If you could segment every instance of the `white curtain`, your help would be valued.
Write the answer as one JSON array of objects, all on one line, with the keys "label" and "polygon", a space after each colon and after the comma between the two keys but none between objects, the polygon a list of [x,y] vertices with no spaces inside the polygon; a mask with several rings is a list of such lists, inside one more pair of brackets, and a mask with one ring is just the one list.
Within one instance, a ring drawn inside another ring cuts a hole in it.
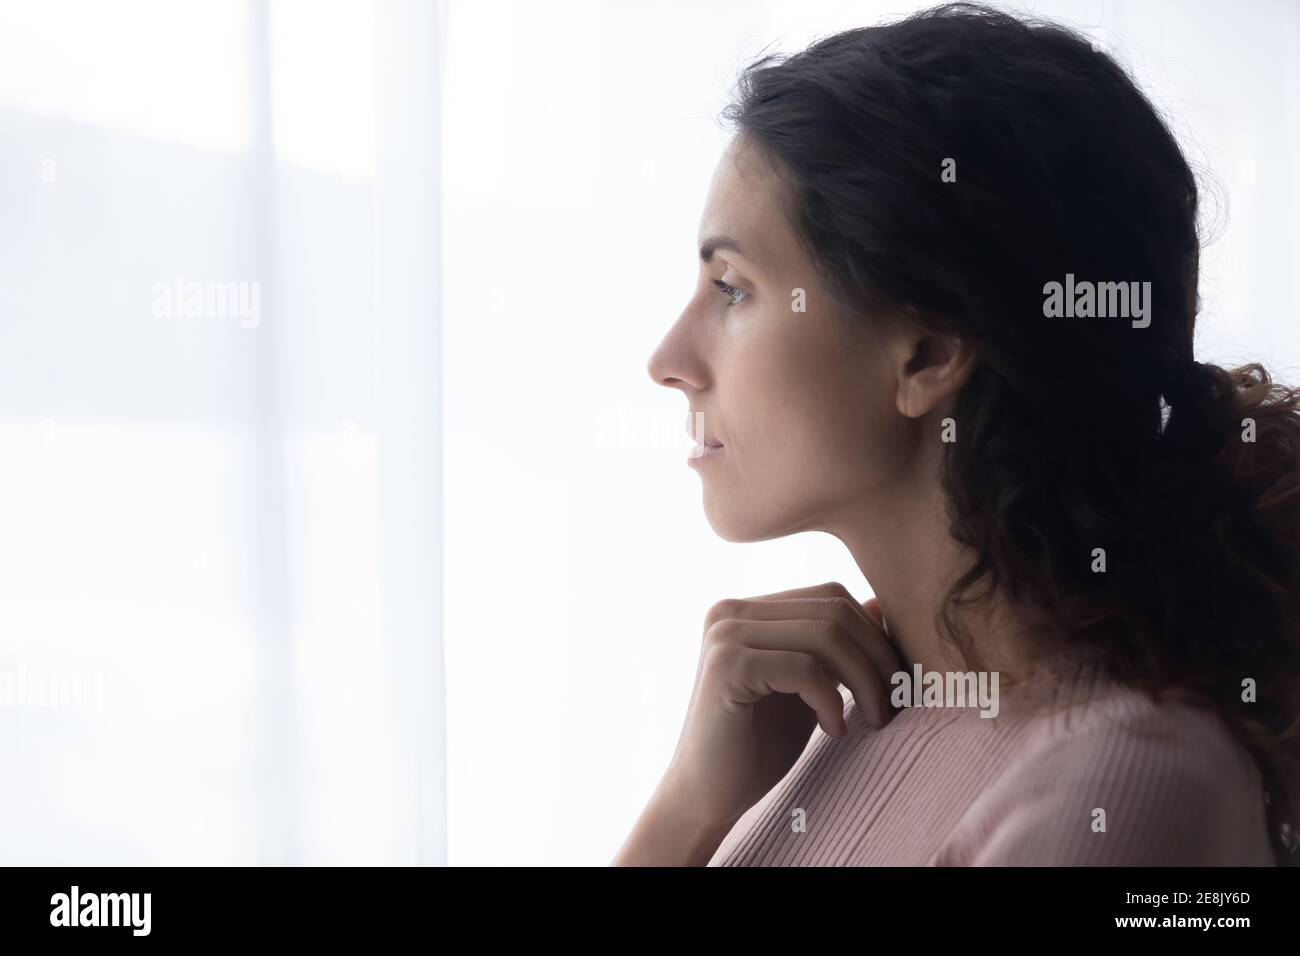
[{"label": "white curtain", "polygon": [[438,451],[440,423],[438,6],[422,3],[204,2],[6,3],[0,10],[0,204],[4,209],[0,301],[0,706],[0,764],[7,768],[0,813],[0,860],[6,863],[438,863],[446,860]]},{"label": "white curtain", "polygon": [[[712,601],[837,579],[868,595],[847,554],[822,534],[742,546],[713,538],[701,511],[698,478],[686,466],[685,402],[649,381],[644,364],[690,294],[700,207],[726,134],[714,121],[740,66],[765,48],[795,50],[820,35],[907,12],[923,4],[794,0],[670,3],[497,0],[119,0],[113,3],[8,1],[0,7],[0,760],[0,860],[9,863],[608,863],[671,755],[689,694],[704,612]],[[1201,356],[1226,362],[1257,357],[1300,382],[1300,298],[1293,267],[1300,238],[1300,5],[1284,0],[1240,6],[1206,0],[1042,1],[1032,9],[1083,28],[1132,67],[1226,200],[1206,209],[1218,225],[1203,262]]]}]

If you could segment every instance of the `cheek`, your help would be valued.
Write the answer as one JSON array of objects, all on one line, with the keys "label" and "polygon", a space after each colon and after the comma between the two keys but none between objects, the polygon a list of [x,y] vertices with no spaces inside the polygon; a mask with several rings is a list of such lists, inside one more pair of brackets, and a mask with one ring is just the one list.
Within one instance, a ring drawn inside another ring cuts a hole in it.
[{"label": "cheek", "polygon": [[792,403],[786,418],[788,432],[799,434],[804,464],[825,478],[861,475],[868,463],[880,454],[888,428],[888,421],[867,380],[849,380],[826,373],[808,381],[799,401]]},{"label": "cheek", "polygon": [[737,386],[728,397],[728,417],[735,430],[733,439],[743,460],[763,464],[765,475],[775,478],[789,469],[805,475],[812,471],[829,478],[841,471],[860,475],[865,462],[882,453],[881,444],[887,444],[892,405],[882,377],[883,371],[872,357],[846,351],[841,341],[813,328],[781,330],[795,333],[754,340],[737,353]]}]

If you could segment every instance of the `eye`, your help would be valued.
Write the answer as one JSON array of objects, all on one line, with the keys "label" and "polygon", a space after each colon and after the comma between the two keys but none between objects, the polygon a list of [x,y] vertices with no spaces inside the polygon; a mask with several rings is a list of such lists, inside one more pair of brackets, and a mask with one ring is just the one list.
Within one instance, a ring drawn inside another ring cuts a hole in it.
[{"label": "eye", "polygon": [[713,279],[712,282],[729,300],[727,308],[738,304],[746,294],[744,291],[724,282],[720,279]]}]

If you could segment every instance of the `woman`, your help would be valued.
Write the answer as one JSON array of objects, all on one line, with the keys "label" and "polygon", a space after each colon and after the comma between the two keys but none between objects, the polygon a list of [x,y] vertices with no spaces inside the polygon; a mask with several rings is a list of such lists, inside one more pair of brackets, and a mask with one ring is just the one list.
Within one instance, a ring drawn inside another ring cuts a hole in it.
[{"label": "woman", "polygon": [[[1259,364],[1230,371],[1193,360],[1198,265],[1197,184],[1174,139],[1123,70],[1073,32],[958,4],[829,38],[792,57],[766,56],[748,69],[727,115],[739,130],[719,164],[702,217],[699,286],[648,364],[653,379],[686,395],[708,522],[727,541],[753,541],[818,529],[841,539],[877,596],[861,605],[838,583],[719,603],[708,612],[693,696],[675,756],[615,862],[627,865],[1273,864],[1293,862],[1300,671],[1300,393],[1274,384]],[[951,692],[979,680],[981,708]]]}]

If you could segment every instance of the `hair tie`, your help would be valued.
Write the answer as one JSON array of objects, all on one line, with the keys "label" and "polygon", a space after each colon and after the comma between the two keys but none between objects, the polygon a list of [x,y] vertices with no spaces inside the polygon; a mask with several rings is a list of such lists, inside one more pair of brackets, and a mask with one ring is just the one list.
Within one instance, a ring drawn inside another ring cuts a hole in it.
[{"label": "hair tie", "polygon": [[1177,361],[1167,364],[1161,390],[1168,404],[1176,408],[1188,405],[1196,396],[1200,376],[1201,362],[1192,361]]}]

